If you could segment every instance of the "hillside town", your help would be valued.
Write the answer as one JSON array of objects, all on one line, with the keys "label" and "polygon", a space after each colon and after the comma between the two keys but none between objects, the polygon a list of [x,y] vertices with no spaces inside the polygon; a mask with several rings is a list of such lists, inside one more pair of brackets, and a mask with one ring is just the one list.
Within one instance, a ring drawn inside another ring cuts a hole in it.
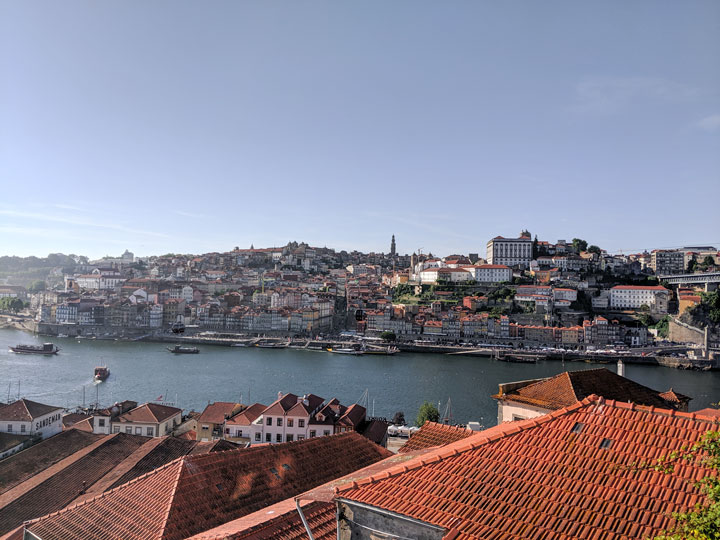
[{"label": "hillside town", "polygon": [[489,240],[483,257],[478,253],[439,255],[419,251],[400,256],[394,235],[387,253],[346,252],[294,242],[278,248],[238,248],[222,253],[136,257],[130,252],[93,261],[75,255],[72,266],[49,268],[47,277],[22,287],[7,276],[0,292],[7,313],[26,313],[32,321],[32,329],[43,334],[101,338],[151,338],[166,335],[174,325],[181,325],[187,335],[213,333],[234,336],[309,338],[347,333],[388,339],[400,343],[453,344],[501,344],[514,347],[555,347],[576,350],[647,346],[662,341],[692,344],[700,356],[709,357],[718,346],[717,286],[720,281],[719,253],[714,246],[696,246],[613,255],[581,239],[544,241],[524,230],[516,237],[497,236]]}]

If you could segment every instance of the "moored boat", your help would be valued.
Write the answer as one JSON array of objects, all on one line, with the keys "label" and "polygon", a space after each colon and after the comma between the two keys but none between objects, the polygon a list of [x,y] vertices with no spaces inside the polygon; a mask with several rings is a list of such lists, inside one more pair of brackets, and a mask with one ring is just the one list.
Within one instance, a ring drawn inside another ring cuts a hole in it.
[{"label": "moored boat", "polygon": [[395,354],[400,350],[396,347],[391,346],[387,347],[368,348],[364,349],[364,354],[383,355],[391,355]]},{"label": "moored boat", "polygon": [[175,345],[173,348],[167,347],[167,350],[172,353],[179,354],[195,354],[199,353],[199,348],[192,346],[187,346]]},{"label": "moored boat", "polygon": [[290,343],[270,343],[264,342],[266,343],[258,343],[254,346],[261,348],[276,348],[274,349],[287,348],[289,344]]},{"label": "moored boat", "polygon": [[42,345],[18,345],[14,347],[10,346],[9,350],[15,353],[24,354],[36,354],[51,355],[59,353],[60,348],[51,343],[45,343]]},{"label": "moored boat", "polygon": [[107,379],[110,373],[109,369],[105,366],[100,366],[102,367],[96,367],[94,371],[94,380],[98,382],[101,382]]},{"label": "moored boat", "polygon": [[334,348],[330,347],[326,349],[328,352],[336,354],[357,355],[361,355],[365,354],[365,351],[355,349],[351,348]]}]

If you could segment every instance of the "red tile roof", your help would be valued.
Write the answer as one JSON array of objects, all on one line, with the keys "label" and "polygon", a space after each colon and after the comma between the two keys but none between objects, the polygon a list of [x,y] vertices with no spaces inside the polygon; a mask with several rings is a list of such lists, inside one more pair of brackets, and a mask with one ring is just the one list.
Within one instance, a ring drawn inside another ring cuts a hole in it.
[{"label": "red tile roof", "polygon": [[514,401],[552,410],[568,406],[593,394],[600,395],[606,398],[615,400],[665,408],[674,406],[672,402],[667,401],[663,398],[661,393],[612,372],[605,368],[565,372],[551,378],[542,380],[492,397],[501,400]]},{"label": "red tile roof", "polygon": [[179,540],[248,514],[387,457],[390,453],[355,432],[341,435],[315,438],[297,442],[180,458],[161,468],[93,499],[32,522],[27,529],[43,540],[82,540],[102,539],[145,540],[150,539]]},{"label": "red tile roof", "polygon": [[152,403],[146,403],[135,408],[121,415],[113,421],[122,422],[151,423],[161,423],[183,411],[178,408]]},{"label": "red tile roof", "polygon": [[23,398],[11,403],[0,407],[0,421],[22,421],[29,422],[36,418],[50,413],[54,411],[61,411],[63,407],[57,407],[43,404]]},{"label": "red tile roof", "polygon": [[255,421],[268,407],[260,403],[255,403],[227,420],[227,424],[248,425]]},{"label": "red tile roof", "polygon": [[197,420],[199,422],[218,424],[222,424],[226,418],[232,415],[232,413],[237,412],[242,406],[241,404],[232,402],[216,402],[214,403],[208,404]]},{"label": "red tile roof", "polygon": [[649,468],[638,469],[635,464],[656,459],[695,442],[708,430],[719,431],[720,425],[715,418],[606,400],[592,395],[580,402],[535,419],[504,424],[487,434],[483,432],[436,450],[370,478],[354,482],[339,489],[338,498],[365,504],[448,529],[454,540],[502,539],[513,540],[532,538],[555,540],[585,539],[622,540],[652,537],[673,524],[669,513],[686,509],[704,499],[694,481],[710,472],[697,462],[681,463],[671,475]]},{"label": "red tile roof", "polygon": [[410,438],[398,451],[398,453],[405,453],[427,448],[445,445],[471,436],[474,432],[462,427],[451,426],[428,421],[417,431]]}]

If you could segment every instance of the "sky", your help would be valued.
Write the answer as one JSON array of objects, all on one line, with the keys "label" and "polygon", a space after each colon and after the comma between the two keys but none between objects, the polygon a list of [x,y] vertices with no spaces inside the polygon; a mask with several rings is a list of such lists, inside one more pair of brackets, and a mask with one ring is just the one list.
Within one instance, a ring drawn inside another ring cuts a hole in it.
[{"label": "sky", "polygon": [[486,242],[496,235],[517,236],[523,228],[547,241],[579,237],[613,252],[720,243],[720,1],[653,0],[592,2],[367,0],[363,1],[230,1],[194,2],[182,0],[50,1],[0,0],[0,255],[43,255],[59,252],[90,255],[193,253],[281,245],[294,240],[339,249],[386,252],[395,233],[399,253],[485,253]]}]

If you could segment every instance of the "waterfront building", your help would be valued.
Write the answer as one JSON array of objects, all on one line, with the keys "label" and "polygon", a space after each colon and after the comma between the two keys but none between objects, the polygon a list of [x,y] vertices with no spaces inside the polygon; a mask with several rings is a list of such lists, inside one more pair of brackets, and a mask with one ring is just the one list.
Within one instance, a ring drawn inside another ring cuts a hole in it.
[{"label": "waterfront building", "polygon": [[62,408],[44,404],[22,398],[11,403],[0,406],[0,431],[13,434],[33,436],[38,436],[43,439],[54,435],[62,431]]},{"label": "waterfront building", "polygon": [[111,420],[112,433],[123,433],[139,435],[150,437],[159,437],[170,434],[182,421],[182,410],[178,408],[154,403],[146,403],[122,414]]},{"label": "waterfront building", "polygon": [[487,244],[487,260],[490,265],[497,264],[513,267],[528,268],[533,257],[532,246],[533,243],[529,232],[523,231],[518,238],[506,238],[498,236],[490,240]]},{"label": "waterfront building", "polygon": [[240,403],[232,402],[214,402],[206,406],[206,407],[197,419],[197,425],[196,440],[206,442],[223,438],[224,434],[225,421],[247,407]]},{"label": "waterfront building", "polygon": [[691,398],[671,391],[665,392],[657,391],[635,382],[604,368],[565,372],[550,378],[536,379],[500,384],[498,393],[491,397],[498,401],[498,424],[537,417],[574,404],[593,394],[606,396],[610,399],[642,405],[686,411]]},{"label": "waterfront building", "polygon": [[223,428],[224,438],[231,441],[246,444],[262,442],[263,425],[262,421],[256,422],[261,415],[268,407],[260,403],[256,403],[237,413],[233,416],[225,420]]},{"label": "waterfront building", "polygon": [[661,286],[640,286],[621,285],[610,288],[610,309],[639,309],[644,306],[648,307],[650,311],[659,314],[666,314],[668,310],[668,302],[670,294],[669,290]]}]

